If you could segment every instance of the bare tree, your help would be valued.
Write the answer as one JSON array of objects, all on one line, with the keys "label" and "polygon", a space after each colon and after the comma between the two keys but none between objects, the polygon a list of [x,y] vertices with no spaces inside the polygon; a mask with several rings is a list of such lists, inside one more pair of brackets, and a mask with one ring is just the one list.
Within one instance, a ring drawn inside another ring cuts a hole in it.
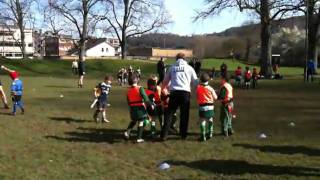
[{"label": "bare tree", "polygon": [[[308,19],[307,18],[308,38],[308,44],[307,59],[313,60],[317,65],[318,62],[318,50],[317,45],[320,37],[318,31],[319,31],[320,19],[320,1],[318,0],[309,0],[303,1],[305,0],[302,0],[303,6],[306,8],[302,8],[302,11],[306,14]],[[308,1],[310,2],[306,3],[306,1]]]},{"label": "bare tree", "polygon": [[32,19],[31,11],[31,7],[34,1],[35,0],[0,0],[0,19],[3,19],[5,23],[3,24],[8,25],[7,23],[10,23],[14,25],[17,25],[20,31],[20,38],[18,43],[21,50],[21,51],[23,58],[27,58],[26,52],[25,33],[25,29],[27,21],[28,18]]},{"label": "bare tree", "polygon": [[144,34],[160,28],[171,22],[167,12],[164,6],[163,0],[104,0],[109,13],[104,18],[108,23],[113,31],[116,35],[119,40],[122,52],[122,59],[125,59],[127,55],[127,39],[131,37]]},{"label": "bare tree", "polygon": [[271,62],[271,24],[273,20],[282,18],[287,12],[298,10],[299,6],[296,1],[292,0],[205,0],[206,8],[198,12],[198,14],[195,19],[196,20],[203,18],[208,18],[209,16],[216,15],[220,13],[224,10],[228,8],[238,8],[241,12],[244,11],[253,12],[259,16],[261,26],[261,30],[260,34],[261,42],[260,65],[262,74],[266,76],[266,77],[270,77],[272,73]]},{"label": "bare tree", "polygon": [[100,0],[49,0],[49,5],[52,9],[53,10],[59,14],[65,19],[72,24],[74,28],[78,35],[79,39],[78,45],[79,49],[79,59],[80,61],[84,61],[86,45],[86,42],[88,39],[89,28],[95,25],[97,21],[99,21],[101,17],[97,15],[97,10],[98,12],[97,4],[102,1]]}]

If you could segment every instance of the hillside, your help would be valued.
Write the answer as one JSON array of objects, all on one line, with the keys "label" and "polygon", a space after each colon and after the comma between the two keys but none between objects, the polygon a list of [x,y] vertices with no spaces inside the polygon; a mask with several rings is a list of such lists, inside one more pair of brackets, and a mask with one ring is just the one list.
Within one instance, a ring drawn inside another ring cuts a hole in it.
[{"label": "hillside", "polygon": [[[226,58],[230,57],[230,52],[233,51],[236,58],[238,58],[252,61],[256,61],[259,56],[259,51],[258,47],[260,43],[260,24],[252,24],[250,25],[246,25],[239,27],[233,27],[226,30],[222,32],[202,35],[180,36],[175,34],[155,33],[147,34],[129,39],[129,47],[150,47],[173,48],[188,48],[194,50],[194,55],[201,58],[209,58],[213,57],[218,58]],[[288,28],[292,29],[296,27],[301,30],[304,29],[305,24],[303,15],[298,17],[293,17],[276,21],[273,22],[272,31],[273,33],[277,33],[282,28]]]},{"label": "hillside", "polygon": [[[250,34],[255,35],[259,35],[259,33],[256,33],[260,31],[260,25],[258,24],[248,24],[250,25],[246,25],[238,27],[232,27],[221,32],[217,33],[208,34],[208,36],[222,36],[226,37],[231,36],[242,36]],[[293,17],[285,19],[278,20],[273,22],[272,31],[274,32],[278,32],[280,28],[288,28],[292,29],[296,26],[299,29],[304,29],[305,27],[305,16],[296,16],[298,17]]]}]

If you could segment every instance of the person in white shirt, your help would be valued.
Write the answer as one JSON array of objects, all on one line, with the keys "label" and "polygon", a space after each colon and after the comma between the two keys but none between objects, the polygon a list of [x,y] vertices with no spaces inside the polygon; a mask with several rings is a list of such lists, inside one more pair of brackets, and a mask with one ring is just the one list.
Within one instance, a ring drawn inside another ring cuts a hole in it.
[{"label": "person in white shirt", "polygon": [[169,89],[170,93],[169,107],[169,111],[166,115],[166,120],[162,129],[161,138],[164,142],[166,140],[171,123],[173,115],[176,111],[179,106],[180,108],[180,134],[182,139],[186,139],[188,134],[189,111],[190,107],[190,98],[191,88],[192,84],[195,88],[198,83],[198,79],[196,74],[193,68],[184,60],[185,56],[182,52],[176,55],[176,62],[168,71],[165,77],[163,82],[162,89]]},{"label": "person in white shirt", "polygon": [[72,73],[75,75],[79,74],[78,73],[78,64],[77,60],[74,60],[72,63]]}]

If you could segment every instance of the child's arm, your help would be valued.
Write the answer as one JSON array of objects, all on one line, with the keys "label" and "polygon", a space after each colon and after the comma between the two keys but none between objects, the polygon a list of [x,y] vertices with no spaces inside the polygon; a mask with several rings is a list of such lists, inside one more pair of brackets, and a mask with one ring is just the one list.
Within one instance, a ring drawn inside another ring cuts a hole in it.
[{"label": "child's arm", "polygon": [[211,92],[214,100],[217,100],[218,98],[218,97],[214,89],[212,87]]},{"label": "child's arm", "polygon": [[98,98],[99,95],[98,88],[94,88],[94,94],[95,98]]},{"label": "child's arm", "polygon": [[3,65],[2,64],[1,69],[2,69],[8,72],[9,73],[11,73],[15,71],[8,68]]}]

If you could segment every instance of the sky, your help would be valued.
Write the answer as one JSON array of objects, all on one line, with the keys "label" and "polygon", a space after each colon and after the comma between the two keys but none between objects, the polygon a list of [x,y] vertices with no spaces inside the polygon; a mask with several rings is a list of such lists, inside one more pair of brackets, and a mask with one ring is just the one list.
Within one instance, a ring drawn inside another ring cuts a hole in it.
[{"label": "sky", "polygon": [[182,35],[203,34],[207,33],[220,32],[231,27],[240,26],[248,19],[247,15],[241,13],[235,9],[226,10],[221,14],[217,16],[211,17],[205,20],[200,20],[194,23],[192,19],[195,15],[195,10],[203,8],[203,0],[165,0],[165,5],[171,16],[174,24],[169,25],[165,31],[166,32]]}]

